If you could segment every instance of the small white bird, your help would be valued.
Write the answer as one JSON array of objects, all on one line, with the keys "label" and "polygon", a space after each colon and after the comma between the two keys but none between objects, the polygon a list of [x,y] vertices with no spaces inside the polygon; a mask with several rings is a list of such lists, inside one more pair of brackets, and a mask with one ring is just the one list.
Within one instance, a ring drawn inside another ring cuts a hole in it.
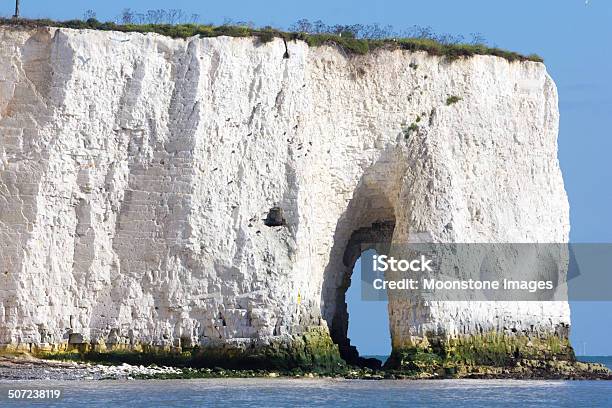
[{"label": "small white bird", "polygon": [[589,4],[589,0],[585,0],[585,6],[588,6]]}]

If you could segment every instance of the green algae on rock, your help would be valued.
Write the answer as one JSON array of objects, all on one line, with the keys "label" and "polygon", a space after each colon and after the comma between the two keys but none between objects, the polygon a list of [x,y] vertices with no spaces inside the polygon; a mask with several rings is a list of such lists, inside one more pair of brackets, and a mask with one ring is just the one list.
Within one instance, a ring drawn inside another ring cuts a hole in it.
[{"label": "green algae on rock", "polygon": [[[509,335],[492,332],[484,334],[464,336],[453,338],[432,340],[401,348],[394,349],[385,365],[385,369],[417,373],[438,373],[443,372],[448,375],[507,374],[512,373],[520,378],[520,373],[524,373],[527,377],[540,369],[549,368],[552,376],[559,376],[588,368],[577,362],[571,345],[566,337],[552,335],[541,338],[518,335]],[[530,366],[533,370],[525,369]]]},{"label": "green algae on rock", "polygon": [[147,345],[120,345],[90,344],[68,345],[60,350],[48,350],[36,349],[29,350],[37,357],[56,360],[88,361],[109,364],[118,364],[125,363],[137,365],[147,365],[151,364],[182,367],[219,367],[236,370],[290,370],[294,369],[311,370],[321,370],[327,372],[334,372],[345,367],[345,363],[340,357],[337,345],[333,343],[327,331],[320,327],[311,327],[300,336],[293,336],[292,341],[258,343],[254,341],[233,345],[223,343],[207,346],[165,348]]}]

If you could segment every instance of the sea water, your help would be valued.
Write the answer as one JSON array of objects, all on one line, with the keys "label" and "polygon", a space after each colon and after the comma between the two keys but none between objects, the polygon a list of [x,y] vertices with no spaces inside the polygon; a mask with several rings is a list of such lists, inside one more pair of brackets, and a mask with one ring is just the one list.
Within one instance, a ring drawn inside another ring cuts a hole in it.
[{"label": "sea water", "polygon": [[0,391],[3,397],[0,403],[1,407],[33,406],[56,407],[119,407],[127,406],[132,408],[171,407],[366,407],[390,406],[472,408],[481,407],[612,407],[612,382],[606,381],[441,380],[358,380],[258,378],[254,379],[221,379],[108,381],[36,382],[35,387],[61,389],[62,395],[59,400],[25,401],[6,400],[7,388],[34,387],[31,382],[18,381],[0,384]]}]

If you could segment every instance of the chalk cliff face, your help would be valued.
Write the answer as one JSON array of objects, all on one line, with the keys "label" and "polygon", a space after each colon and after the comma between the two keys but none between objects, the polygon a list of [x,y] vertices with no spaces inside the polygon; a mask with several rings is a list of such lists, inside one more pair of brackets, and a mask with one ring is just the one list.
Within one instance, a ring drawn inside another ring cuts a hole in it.
[{"label": "chalk cliff face", "polygon": [[[486,55],[451,62],[424,53],[384,50],[353,57],[332,46],[310,48],[303,42],[288,42],[289,59],[280,38],[265,44],[251,38],[170,39],[163,36],[62,29],[31,30],[6,28],[0,30],[0,343],[7,348],[62,349],[72,344],[88,344],[98,349],[189,348],[195,346],[233,355],[272,348],[297,361],[314,360],[319,352],[331,361],[338,345],[344,356],[352,356],[346,337],[347,317],[344,295],[353,265],[343,260],[351,235],[360,230],[395,243],[407,242],[413,234],[426,235],[434,242],[565,242],[569,232],[568,205],[557,158],[557,89],[540,62],[512,62]],[[391,334],[395,351],[488,332],[537,339],[557,338],[568,348],[569,308],[565,302],[432,303],[415,307],[394,299],[389,304]],[[266,218],[271,208],[281,207],[285,225],[267,226]],[[449,96],[459,96],[459,102],[446,104]]]}]

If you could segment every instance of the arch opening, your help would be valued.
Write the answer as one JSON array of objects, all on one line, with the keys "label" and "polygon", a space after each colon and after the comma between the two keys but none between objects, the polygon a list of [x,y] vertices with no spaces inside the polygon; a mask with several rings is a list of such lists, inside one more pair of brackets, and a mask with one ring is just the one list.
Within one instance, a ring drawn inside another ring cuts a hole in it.
[{"label": "arch opening", "polygon": [[[366,290],[364,298],[363,285],[368,285],[364,276],[373,276],[373,259],[378,253],[374,250],[367,250],[362,253],[355,263],[350,285],[346,293],[346,301],[348,309],[349,322],[348,329],[348,338],[352,346],[357,347],[360,357],[377,359],[384,365],[391,352],[391,346],[388,303],[387,299],[378,299]],[[378,364],[374,361],[371,365]]]},{"label": "arch opening", "polygon": [[[349,318],[346,292],[350,286],[355,264],[365,251],[375,248],[380,251],[381,244],[391,244],[396,223],[395,207],[394,202],[398,196],[399,177],[393,176],[401,174],[394,166],[395,160],[384,160],[370,167],[359,182],[347,207],[337,224],[329,262],[324,272],[321,303],[321,312],[329,328],[332,340],[338,345],[341,357],[350,365],[378,368],[382,365],[380,360],[363,358],[348,336]],[[388,312],[385,317],[389,329],[389,317]],[[353,320],[360,319],[361,316],[352,315]],[[391,334],[388,328],[386,333],[390,341]],[[356,282],[361,276],[356,275]]]},{"label": "arch opening", "polygon": [[[376,221],[369,226],[360,228],[352,233],[342,257],[343,273],[339,276],[340,280],[339,284],[335,289],[335,306],[331,321],[330,333],[333,341],[338,345],[341,356],[348,364],[373,368],[380,368],[381,364],[380,360],[363,358],[348,337],[349,317],[346,294],[350,286],[356,262],[364,252],[372,249],[375,244],[390,243],[395,225],[394,220]],[[359,274],[356,278],[360,278]]]}]

